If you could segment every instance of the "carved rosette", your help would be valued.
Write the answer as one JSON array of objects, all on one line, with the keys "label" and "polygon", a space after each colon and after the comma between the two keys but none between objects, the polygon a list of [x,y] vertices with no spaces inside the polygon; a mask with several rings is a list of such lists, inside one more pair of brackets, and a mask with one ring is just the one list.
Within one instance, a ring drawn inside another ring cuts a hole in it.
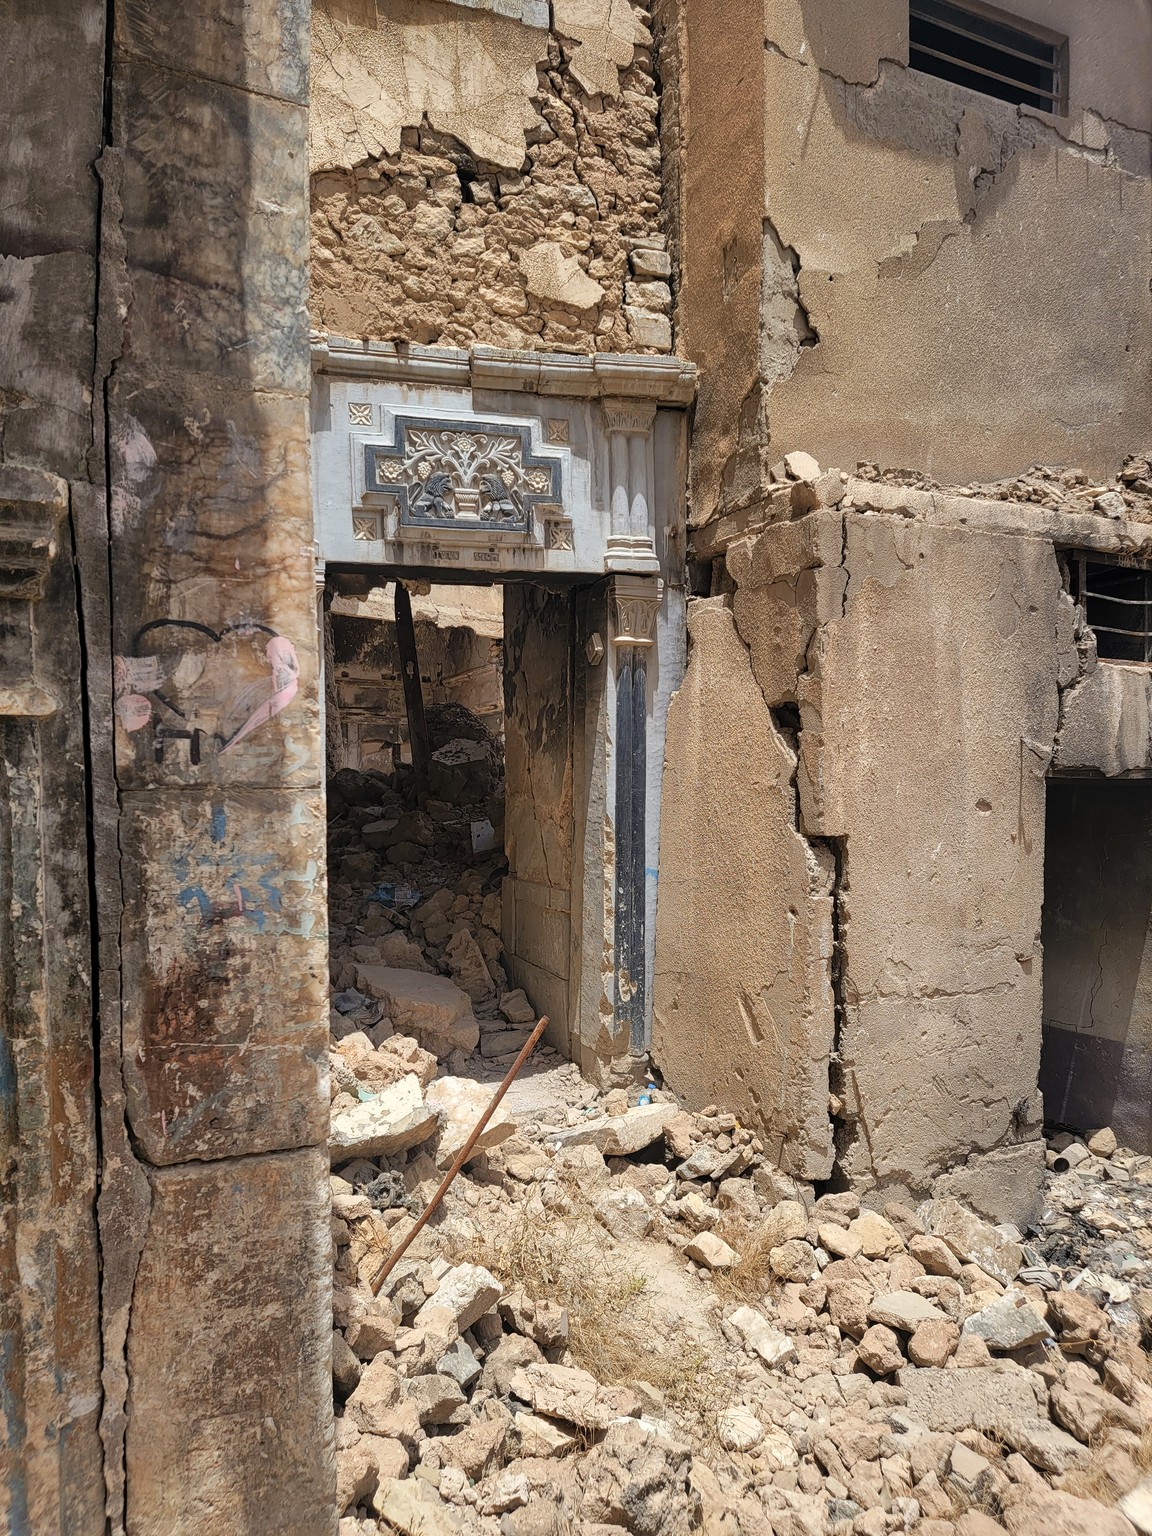
[{"label": "carved rosette", "polygon": [[[562,502],[561,458],[533,452],[530,428],[522,425],[471,421],[448,421],[397,415],[394,422],[393,444],[365,444],[365,498],[392,497],[399,510],[399,534],[427,539],[430,533],[457,536],[508,537],[523,542],[536,542],[538,528],[567,523]],[[366,514],[357,515],[356,537],[366,538]],[[549,548],[564,548],[564,543],[545,538]]]},{"label": "carved rosette", "polygon": [[613,639],[616,646],[632,646],[649,648],[654,644],[656,619],[662,600],[664,585],[662,580],[642,575],[620,574],[613,576],[612,593],[614,613],[614,630]]}]

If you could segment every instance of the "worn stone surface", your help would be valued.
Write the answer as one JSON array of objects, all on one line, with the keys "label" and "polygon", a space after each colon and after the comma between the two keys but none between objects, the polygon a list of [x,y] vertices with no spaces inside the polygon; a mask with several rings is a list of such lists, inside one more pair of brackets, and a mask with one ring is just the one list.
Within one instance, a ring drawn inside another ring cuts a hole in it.
[{"label": "worn stone surface", "polygon": [[[440,1116],[436,1153],[438,1166],[446,1169],[461,1150],[489,1107],[493,1094],[489,1086],[464,1078],[442,1077],[429,1084],[425,1093],[426,1104]],[[505,1110],[497,1109],[475,1144],[477,1156],[501,1144],[516,1132],[516,1123]]]},{"label": "worn stone surface", "polygon": [[[321,1148],[154,1170],[152,1215],[138,1275],[128,1339],[130,1389],[127,1446],[128,1530],[151,1536],[192,1529],[206,1508],[221,1527],[271,1534],[286,1529],[327,1532],[334,1495],[330,1389],[331,1266],[326,1157]],[[279,1454],[271,1458],[264,1447],[267,1422],[276,1423]],[[180,1411],[180,1404],[211,1402],[215,1417]],[[294,1469],[288,1493],[280,1453]],[[260,1233],[260,1243],[244,1240],[248,1233]]]},{"label": "worn stone surface", "polygon": [[[805,840],[795,829],[794,757],[763,702],[730,611],[720,598],[690,605],[691,650],[686,678],[670,709],[664,788],[660,902],[657,919],[653,1050],[668,1082],[694,1108],[721,1099],[758,1131],[782,1166],[806,1178],[826,1178],[832,1161],[827,1074],[833,1034],[831,858]],[[700,816],[702,805],[726,805],[724,817]]]},{"label": "worn stone surface", "polygon": [[399,1030],[412,1036],[442,1057],[457,1049],[469,1051],[479,1042],[479,1032],[467,995],[448,978],[423,972],[373,965],[357,966],[358,985],[369,995],[387,1000],[394,1023]]},{"label": "worn stone surface", "polygon": [[429,0],[365,10],[325,3],[314,11],[312,101],[313,315],[321,327],[341,335],[387,337],[447,346],[487,345],[564,351],[671,351],[670,289],[650,272],[649,252],[662,253],[658,99],[646,18],[630,0],[568,0],[554,8],[553,33],[510,16]]},{"label": "worn stone surface", "polygon": [[956,1432],[996,1414],[1021,1418],[1035,1418],[1039,1401],[1036,1379],[1026,1372],[1003,1372],[993,1367],[976,1367],[967,1369],[901,1369],[897,1378],[898,1385],[908,1393],[907,1408],[910,1414],[934,1430]]}]

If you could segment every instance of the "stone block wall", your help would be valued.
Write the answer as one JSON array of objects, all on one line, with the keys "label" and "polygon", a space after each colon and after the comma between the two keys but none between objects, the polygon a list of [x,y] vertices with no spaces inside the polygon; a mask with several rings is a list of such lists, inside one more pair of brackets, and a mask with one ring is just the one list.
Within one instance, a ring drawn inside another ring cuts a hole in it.
[{"label": "stone block wall", "polygon": [[478,344],[569,352],[669,352],[672,344],[670,266],[663,232],[659,104],[648,10],[633,0],[557,0],[549,6],[480,6],[437,0],[381,0],[377,5],[321,0],[313,12],[311,314],[314,326],[334,334],[456,347]]}]

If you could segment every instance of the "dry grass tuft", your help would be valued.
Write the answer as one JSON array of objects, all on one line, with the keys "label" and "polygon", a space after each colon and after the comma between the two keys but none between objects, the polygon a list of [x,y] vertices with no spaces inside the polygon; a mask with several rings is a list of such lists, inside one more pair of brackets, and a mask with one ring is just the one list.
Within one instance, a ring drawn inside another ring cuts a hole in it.
[{"label": "dry grass tuft", "polygon": [[721,1221],[716,1229],[717,1235],[739,1254],[739,1261],[731,1270],[714,1273],[713,1282],[718,1300],[723,1308],[739,1304],[756,1305],[779,1291],[780,1282],[771,1272],[769,1261],[770,1246],[762,1228],[733,1218]]},{"label": "dry grass tuft", "polygon": [[510,1288],[522,1288],[531,1298],[556,1302],[567,1309],[569,1320],[569,1351],[573,1362],[607,1385],[642,1380],[659,1389],[669,1407],[696,1426],[702,1438],[714,1437],[716,1415],[731,1402],[733,1385],[727,1373],[717,1369],[708,1355],[688,1334],[667,1342],[647,1290],[647,1276],[630,1267],[611,1268],[606,1235],[582,1192],[574,1184],[567,1189],[568,1209],[551,1212],[542,1221],[518,1210],[496,1231],[482,1234],[455,1257],[484,1265]]},{"label": "dry grass tuft", "polygon": [[1131,1462],[1124,1454],[1105,1444],[1092,1445],[1088,1456],[1074,1465],[1060,1481],[1060,1488],[1078,1497],[1094,1499],[1103,1504],[1112,1505],[1129,1492],[1136,1482],[1131,1473],[1131,1463],[1141,1473],[1152,1471],[1152,1425],[1143,1430],[1139,1446],[1131,1454]]}]

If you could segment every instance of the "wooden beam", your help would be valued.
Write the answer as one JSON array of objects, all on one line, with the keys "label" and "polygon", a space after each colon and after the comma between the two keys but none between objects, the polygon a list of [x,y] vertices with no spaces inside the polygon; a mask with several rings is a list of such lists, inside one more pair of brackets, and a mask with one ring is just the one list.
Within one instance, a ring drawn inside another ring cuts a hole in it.
[{"label": "wooden beam", "polygon": [[418,801],[422,803],[428,795],[430,750],[410,597],[407,588],[398,579],[395,584],[395,609],[397,636],[413,766]]}]

